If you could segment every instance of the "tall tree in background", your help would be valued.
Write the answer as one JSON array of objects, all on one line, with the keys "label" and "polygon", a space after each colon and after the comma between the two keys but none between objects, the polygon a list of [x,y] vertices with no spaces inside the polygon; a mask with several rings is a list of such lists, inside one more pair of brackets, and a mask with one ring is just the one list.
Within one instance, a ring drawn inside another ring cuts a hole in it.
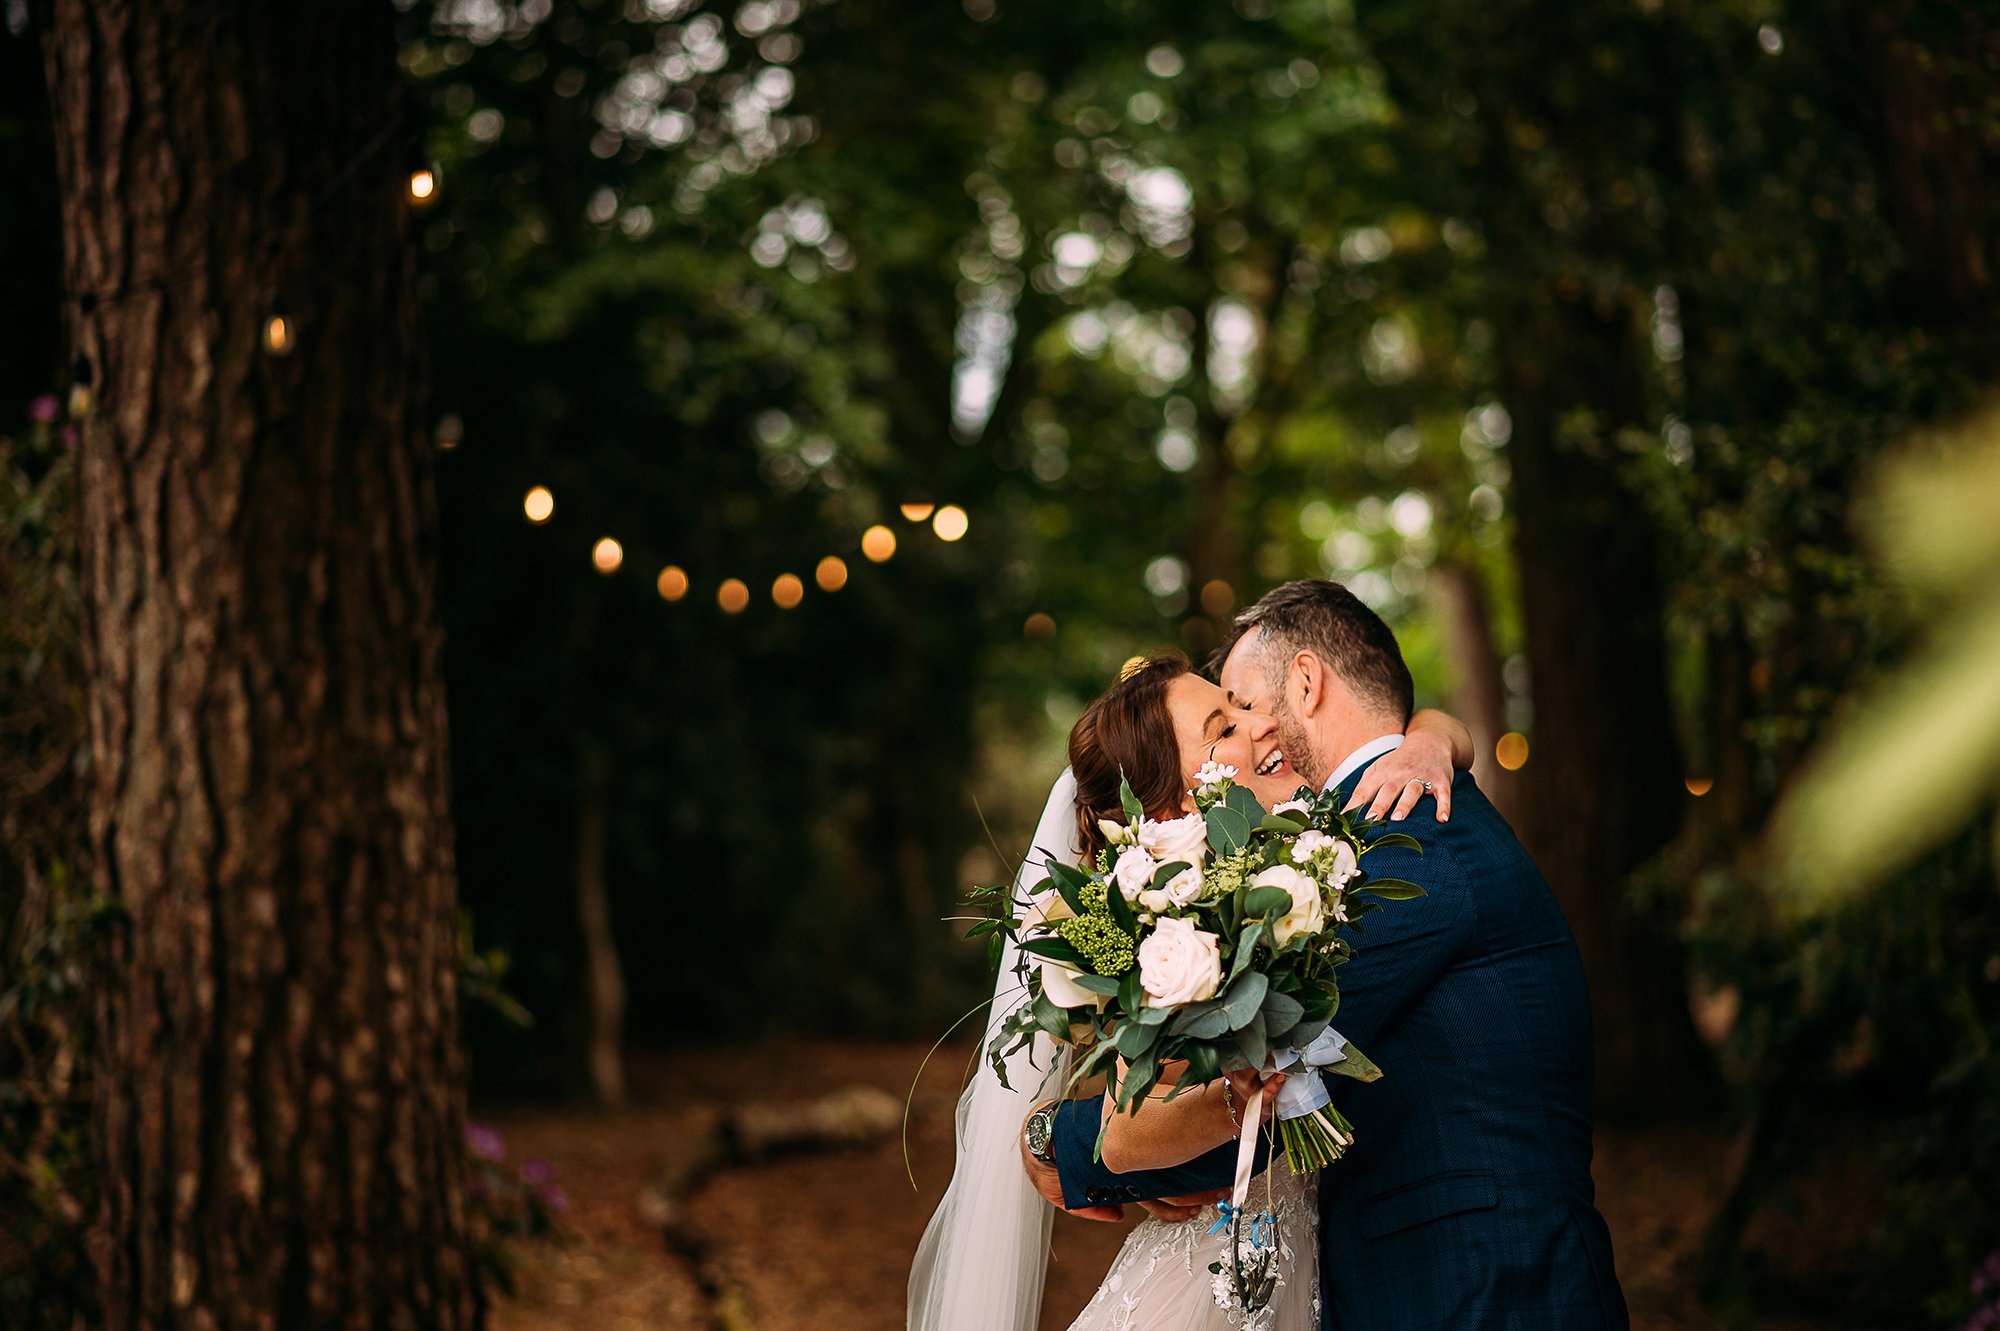
[{"label": "tall tree in background", "polygon": [[463,1203],[453,871],[433,554],[433,488],[418,418],[422,357],[402,188],[409,168],[388,6],[207,6],[180,0],[54,4],[47,46],[77,350],[94,367],[99,406],[82,433],[80,534],[91,741],[90,835],[97,874],[130,918],[113,951],[117,984],[102,999],[97,1131],[105,1198],[101,1255],[106,1327],[457,1326],[480,1320]]}]

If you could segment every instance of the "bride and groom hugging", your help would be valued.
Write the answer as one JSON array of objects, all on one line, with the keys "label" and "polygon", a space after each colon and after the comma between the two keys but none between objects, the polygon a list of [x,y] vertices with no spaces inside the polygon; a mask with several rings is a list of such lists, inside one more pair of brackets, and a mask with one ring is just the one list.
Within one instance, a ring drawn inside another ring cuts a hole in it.
[{"label": "bride and groom hugging", "polygon": [[1412,712],[1412,679],[1391,630],[1342,585],[1315,579],[1281,586],[1239,617],[1205,680],[1174,654],[1151,657],[1088,707],[1069,737],[1070,767],[1051,794],[1015,892],[1043,876],[1046,857],[1080,863],[1103,848],[1102,820],[1119,821],[1121,772],[1151,818],[1179,817],[1204,763],[1227,764],[1268,809],[1310,788],[1339,791],[1374,815],[1423,815],[1420,851],[1388,846],[1371,852],[1370,869],[1422,885],[1426,894],[1372,914],[1343,972],[1335,1028],[1382,1066],[1380,1080],[1326,1079],[1355,1136],[1343,1159],[1302,1178],[1258,1152],[1256,1191],[1278,1218],[1278,1294],[1266,1308],[1248,1315],[1218,1299],[1210,1269],[1232,1242],[1214,1206],[1231,1182],[1247,1098],[1273,1095],[1284,1076],[1241,1072],[1168,1102],[1160,1089],[1134,1114],[1111,1114],[1105,1096],[1047,1101],[1059,1055],[1048,1041],[1010,1056],[1009,1089],[982,1064],[959,1104],[957,1168],[913,1264],[908,1314],[912,1331],[1030,1331],[1037,1326],[1053,1210],[1111,1221],[1132,1203],[1147,1210],[1072,1330],[1459,1331],[1468,1328],[1625,1328],[1628,1318],[1590,1174],[1592,1053],[1587,990],[1572,934],[1540,873],[1470,776],[1470,736],[1449,716]]}]

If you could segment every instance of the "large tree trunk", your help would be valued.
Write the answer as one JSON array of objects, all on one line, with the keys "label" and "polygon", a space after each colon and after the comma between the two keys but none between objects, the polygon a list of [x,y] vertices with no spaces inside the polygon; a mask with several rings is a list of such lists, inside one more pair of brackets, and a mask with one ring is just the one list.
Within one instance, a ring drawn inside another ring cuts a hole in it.
[{"label": "large tree trunk", "polygon": [[[401,182],[405,138],[389,5],[207,5],[188,0],[55,0],[47,52],[79,350],[95,365],[100,404],[81,441],[81,534],[92,763],[91,838],[101,882],[131,916],[112,958],[120,981],[103,999],[97,1125],[105,1194],[100,1257],[107,1328],[466,1328],[480,1319],[464,1202],[452,851],[434,576],[434,495],[419,416],[421,351]],[[289,357],[264,350],[273,299],[287,301]]]},{"label": "large tree trunk", "polygon": [[1553,300],[1520,318],[1503,371],[1505,399],[1515,418],[1511,446],[1515,544],[1534,711],[1533,748],[1521,775],[1525,789],[1524,839],[1550,882],[1576,935],[1592,992],[1599,1108],[1614,1117],[1657,1113],[1681,1103],[1712,1081],[1711,1065],[1692,1026],[1677,908],[1648,908],[1633,900],[1630,877],[1678,834],[1687,797],[1667,677],[1663,600],[1654,525],[1637,498],[1621,484],[1607,438],[1565,442],[1561,417],[1574,407],[1596,407],[1613,425],[1637,418],[1636,335],[1625,315]]}]

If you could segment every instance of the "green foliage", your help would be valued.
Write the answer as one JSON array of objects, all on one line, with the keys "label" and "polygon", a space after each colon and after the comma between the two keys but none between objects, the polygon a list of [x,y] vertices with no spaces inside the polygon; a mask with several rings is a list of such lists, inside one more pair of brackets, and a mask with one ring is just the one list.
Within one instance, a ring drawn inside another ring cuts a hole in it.
[{"label": "green foliage", "polygon": [[53,397],[30,403],[27,428],[0,436],[0,1211],[10,1218],[0,1239],[0,1307],[9,1326],[64,1331],[95,1316],[95,1280],[84,1241],[97,1198],[90,1143],[90,1055],[99,939],[113,916],[88,890],[80,783],[84,736],[75,549],[72,441]]}]

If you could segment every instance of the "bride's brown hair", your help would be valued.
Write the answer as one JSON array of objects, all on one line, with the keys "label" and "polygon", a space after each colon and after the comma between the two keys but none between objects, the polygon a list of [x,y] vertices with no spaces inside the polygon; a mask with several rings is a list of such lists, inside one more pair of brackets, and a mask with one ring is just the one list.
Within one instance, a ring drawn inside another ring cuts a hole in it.
[{"label": "bride's brown hair", "polygon": [[1077,823],[1087,859],[1095,857],[1106,845],[1099,819],[1125,821],[1120,794],[1121,772],[1149,818],[1179,817],[1186,789],[1179,744],[1165,697],[1173,681],[1193,670],[1187,658],[1177,651],[1163,651],[1147,657],[1127,671],[1118,682],[1089,705],[1071,731],[1068,743],[1069,762],[1077,785]]}]

